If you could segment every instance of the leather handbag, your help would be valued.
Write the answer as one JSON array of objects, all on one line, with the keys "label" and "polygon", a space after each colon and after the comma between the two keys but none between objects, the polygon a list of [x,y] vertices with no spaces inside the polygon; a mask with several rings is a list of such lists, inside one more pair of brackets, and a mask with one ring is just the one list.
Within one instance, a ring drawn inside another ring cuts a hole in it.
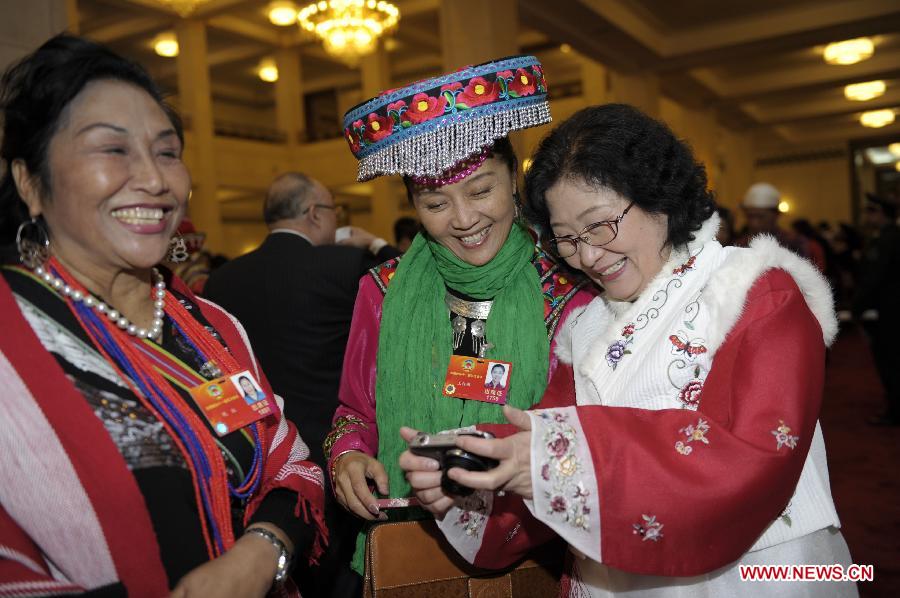
[{"label": "leather handbag", "polygon": [[440,598],[510,598],[519,597],[540,598],[556,598],[559,594],[559,582],[562,570],[562,556],[565,551],[555,544],[549,545],[512,568],[498,571],[476,568],[461,558],[445,539],[433,520],[384,523],[374,526],[367,535],[365,557],[364,598],[410,598],[417,597]]}]

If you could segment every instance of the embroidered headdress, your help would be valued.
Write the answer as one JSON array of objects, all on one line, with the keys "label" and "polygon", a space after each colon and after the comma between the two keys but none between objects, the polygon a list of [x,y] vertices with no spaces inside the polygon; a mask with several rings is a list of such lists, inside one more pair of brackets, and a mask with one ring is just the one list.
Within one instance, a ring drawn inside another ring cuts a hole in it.
[{"label": "embroidered headdress", "polygon": [[344,117],[344,135],[359,162],[358,181],[365,181],[382,175],[399,174],[436,181],[445,180],[457,170],[456,166],[466,162],[462,171],[484,161],[486,148],[513,131],[549,123],[551,119],[547,99],[547,86],[540,63],[534,56],[515,56],[464,68],[453,73],[420,81],[399,89],[388,90],[348,111]]}]

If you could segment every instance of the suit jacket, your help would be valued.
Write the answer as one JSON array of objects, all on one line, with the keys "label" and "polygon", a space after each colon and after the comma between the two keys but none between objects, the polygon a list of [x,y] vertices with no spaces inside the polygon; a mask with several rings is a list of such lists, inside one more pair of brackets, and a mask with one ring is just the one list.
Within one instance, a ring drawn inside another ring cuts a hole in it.
[{"label": "suit jacket", "polygon": [[370,267],[400,254],[394,247],[386,246],[375,256],[362,249],[339,245],[314,246],[300,235],[278,232],[269,235],[258,249],[227,263],[212,273],[205,288],[205,295],[236,316],[245,328],[264,371],[275,392],[285,399],[285,415],[296,425],[311,451],[310,460],[323,464],[322,443],[331,426],[331,421],[336,408],[340,376],[359,279]]}]

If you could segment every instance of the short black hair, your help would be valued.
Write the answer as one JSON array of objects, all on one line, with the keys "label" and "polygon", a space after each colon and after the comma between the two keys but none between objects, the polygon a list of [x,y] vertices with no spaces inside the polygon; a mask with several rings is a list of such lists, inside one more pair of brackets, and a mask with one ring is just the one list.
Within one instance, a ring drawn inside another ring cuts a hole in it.
[{"label": "short black hair", "polygon": [[394,224],[394,234],[395,240],[398,244],[404,238],[412,240],[420,230],[420,226],[417,220],[408,216],[404,216],[397,219]]},{"label": "short black hair", "polygon": [[[518,171],[518,160],[511,142],[508,137],[501,137],[495,141],[491,147],[489,157],[494,158],[498,158],[505,163],[509,170],[512,177],[515,178]],[[403,181],[405,185],[409,204],[413,206],[413,192],[415,189],[415,184],[409,176],[403,176]]]},{"label": "short black hair", "polygon": [[495,363],[491,368],[491,372],[492,374],[495,369],[500,368],[503,373],[505,373],[506,369],[506,368],[503,364]]},{"label": "short black hair", "polygon": [[118,55],[103,45],[67,34],[60,34],[50,39],[34,52],[9,68],[0,79],[0,109],[4,116],[0,157],[5,167],[0,179],[0,242],[11,240],[18,225],[27,218],[27,210],[18,193],[11,173],[13,160],[22,160],[30,173],[36,174],[43,193],[49,194],[51,177],[47,157],[50,141],[60,127],[65,110],[86,85],[96,80],[115,80],[132,84],[147,92],[162,108],[170,120],[180,140],[184,143],[183,126],[178,114],[165,102],[162,92],[143,67]]},{"label": "short black hair", "polygon": [[693,239],[693,235],[716,210],[713,195],[707,188],[707,178],[703,165],[696,161],[687,143],[678,139],[667,126],[628,104],[606,104],[582,109],[546,136],[541,142],[525,177],[525,216],[536,225],[545,238],[551,236],[545,193],[559,181],[569,178],[597,187],[609,188],[650,214],[665,214],[668,218],[667,245],[682,245]]}]

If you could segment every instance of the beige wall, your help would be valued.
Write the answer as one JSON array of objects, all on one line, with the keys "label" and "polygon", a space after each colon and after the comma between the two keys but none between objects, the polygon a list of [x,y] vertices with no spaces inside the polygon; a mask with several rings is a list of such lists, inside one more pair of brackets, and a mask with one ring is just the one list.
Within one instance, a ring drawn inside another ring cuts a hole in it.
[{"label": "beige wall", "polygon": [[50,37],[66,29],[67,23],[66,3],[62,0],[0,0],[0,71],[5,70],[7,66],[35,49]]},{"label": "beige wall", "polygon": [[774,185],[781,191],[783,198],[791,204],[791,211],[782,216],[783,225],[787,226],[792,219],[805,218],[815,223],[825,219],[833,224],[840,222],[851,222],[851,187],[848,157],[840,157],[789,163],[777,165],[757,167],[754,172],[755,180],[768,182]]}]

